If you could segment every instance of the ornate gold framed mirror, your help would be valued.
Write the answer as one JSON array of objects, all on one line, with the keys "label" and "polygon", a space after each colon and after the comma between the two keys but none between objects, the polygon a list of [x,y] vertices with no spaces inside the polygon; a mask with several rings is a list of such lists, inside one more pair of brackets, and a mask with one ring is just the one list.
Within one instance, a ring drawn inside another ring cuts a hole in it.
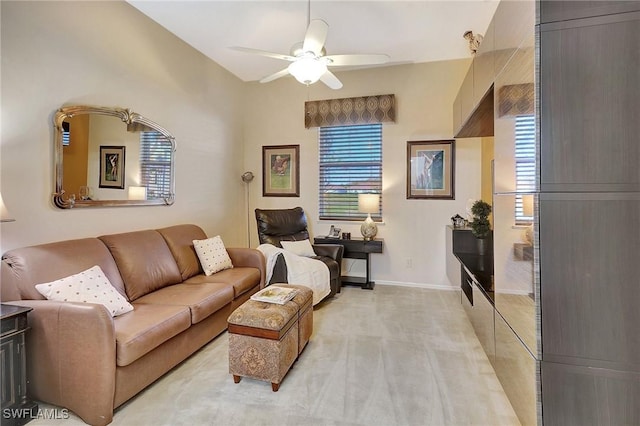
[{"label": "ornate gold framed mirror", "polygon": [[55,187],[53,195],[54,206],[64,209],[83,207],[104,207],[166,205],[173,204],[175,196],[174,167],[175,139],[167,130],[143,116],[128,109],[90,106],[67,106],[59,109],[54,116]]}]

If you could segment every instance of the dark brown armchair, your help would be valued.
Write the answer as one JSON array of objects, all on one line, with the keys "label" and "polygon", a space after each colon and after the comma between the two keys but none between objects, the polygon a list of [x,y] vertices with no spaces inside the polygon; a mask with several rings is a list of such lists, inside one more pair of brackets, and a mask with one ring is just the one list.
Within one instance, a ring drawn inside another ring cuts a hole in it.
[{"label": "dark brown armchair", "polygon": [[[307,228],[307,220],[304,211],[300,206],[292,209],[256,209],[255,212],[258,230],[258,236],[261,244],[271,244],[281,249],[280,241],[298,241],[310,238]],[[340,291],[341,283],[341,265],[344,247],[340,245],[312,245],[317,256],[314,258],[326,264],[330,273],[330,284],[331,292],[325,299],[333,296]],[[279,255],[275,263],[272,276],[269,284],[277,282],[287,282],[287,268],[283,256]]]}]

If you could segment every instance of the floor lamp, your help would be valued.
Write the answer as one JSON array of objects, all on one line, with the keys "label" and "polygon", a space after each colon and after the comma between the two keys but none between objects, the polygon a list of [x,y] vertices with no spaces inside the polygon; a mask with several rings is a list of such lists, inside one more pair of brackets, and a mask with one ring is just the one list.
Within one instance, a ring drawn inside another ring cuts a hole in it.
[{"label": "floor lamp", "polygon": [[254,178],[254,174],[250,171],[246,171],[248,172],[243,173],[241,177],[243,182],[245,183],[245,195],[247,215],[246,226],[247,224],[247,232],[248,246],[250,249],[250,218],[249,213],[250,215],[249,208],[249,184]]}]

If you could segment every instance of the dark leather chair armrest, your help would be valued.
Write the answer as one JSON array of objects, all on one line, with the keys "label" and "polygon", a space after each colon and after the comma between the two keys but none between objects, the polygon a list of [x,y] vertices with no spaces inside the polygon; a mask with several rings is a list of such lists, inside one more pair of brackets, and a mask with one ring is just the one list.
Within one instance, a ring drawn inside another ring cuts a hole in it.
[{"label": "dark leather chair armrest", "polygon": [[344,251],[344,246],[337,244],[319,244],[315,245],[312,245],[313,249],[318,256],[325,256],[331,258],[335,260],[340,264],[342,260]]},{"label": "dark leather chair armrest", "polygon": [[269,285],[276,283],[288,283],[288,269],[284,257],[281,253],[277,255],[276,260],[273,268],[271,278],[268,284]]}]

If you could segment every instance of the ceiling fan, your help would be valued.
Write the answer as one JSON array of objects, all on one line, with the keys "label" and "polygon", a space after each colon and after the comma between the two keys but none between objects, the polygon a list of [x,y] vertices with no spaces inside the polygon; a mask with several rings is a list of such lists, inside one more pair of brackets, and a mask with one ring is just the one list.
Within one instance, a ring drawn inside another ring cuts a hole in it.
[{"label": "ceiling fan", "polygon": [[327,68],[330,67],[355,66],[383,64],[389,61],[389,56],[384,54],[356,54],[326,55],[325,44],[329,26],[326,22],[320,19],[310,20],[308,15],[308,23],[304,41],[294,44],[289,55],[242,47],[230,47],[235,50],[283,60],[291,62],[287,68],[265,77],[259,83],[266,83],[290,74],[300,82],[307,85],[313,84],[319,80],[332,89],[339,89],[343,86],[339,79]]}]

